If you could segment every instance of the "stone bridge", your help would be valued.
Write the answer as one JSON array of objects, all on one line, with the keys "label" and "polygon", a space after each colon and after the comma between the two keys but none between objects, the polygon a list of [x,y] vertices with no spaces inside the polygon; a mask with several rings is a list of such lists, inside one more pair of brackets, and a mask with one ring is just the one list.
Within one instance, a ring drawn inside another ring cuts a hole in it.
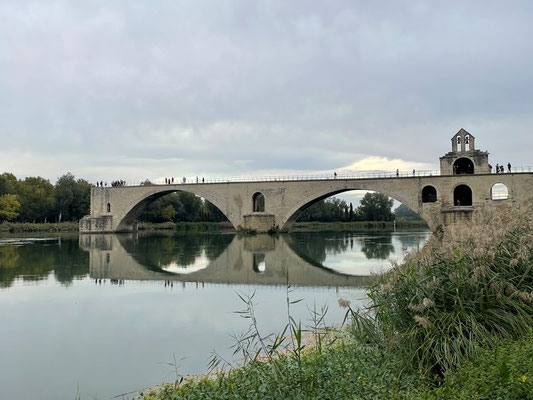
[{"label": "stone bridge", "polygon": [[[452,151],[440,158],[441,170],[432,176],[397,176],[393,174],[383,178],[351,178],[336,176],[328,179],[286,180],[241,182],[175,184],[117,187],[93,187],[91,193],[91,215],[80,220],[80,233],[125,232],[136,230],[136,218],[149,203],[167,194],[178,191],[188,192],[204,198],[218,207],[236,229],[243,228],[264,232],[271,230],[288,231],[303,210],[313,204],[330,196],[353,190],[362,190],[380,192],[404,204],[421,216],[432,230],[437,230],[439,226],[466,218],[474,209],[496,207],[503,203],[519,204],[533,199],[533,172],[517,172],[493,173],[488,161],[488,153],[474,149],[474,137],[462,128],[452,139]],[[495,196],[495,186],[500,191]]]}]

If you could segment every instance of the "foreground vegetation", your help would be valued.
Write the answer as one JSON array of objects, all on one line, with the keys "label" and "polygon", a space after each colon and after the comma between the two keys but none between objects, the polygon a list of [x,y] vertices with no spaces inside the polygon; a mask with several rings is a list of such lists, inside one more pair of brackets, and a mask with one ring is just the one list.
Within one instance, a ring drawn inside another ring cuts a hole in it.
[{"label": "foreground vegetation", "polygon": [[[515,210],[503,207],[497,212],[476,213],[471,224],[452,226],[432,238],[423,249],[411,253],[404,262],[376,280],[369,290],[369,304],[365,310],[352,310],[348,301],[342,299],[339,303],[347,308],[348,328],[337,330],[321,326],[321,313],[313,313],[313,322],[306,334],[313,340],[305,344],[303,328],[288,316],[286,331],[274,336],[262,335],[257,328],[252,299],[243,299],[248,306],[241,314],[251,321],[250,331],[236,338],[235,351],[243,357],[244,364],[239,367],[235,365],[204,378],[192,380],[177,379],[175,383],[141,395],[145,399],[177,399],[282,398],[299,399],[322,398],[409,399],[533,399],[533,206]],[[215,356],[211,365],[220,368],[224,363]]]}]

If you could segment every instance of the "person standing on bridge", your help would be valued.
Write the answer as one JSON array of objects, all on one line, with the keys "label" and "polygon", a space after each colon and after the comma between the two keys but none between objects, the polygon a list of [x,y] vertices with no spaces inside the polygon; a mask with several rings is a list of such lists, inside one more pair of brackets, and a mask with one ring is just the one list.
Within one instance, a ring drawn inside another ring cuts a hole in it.
[{"label": "person standing on bridge", "polygon": [[509,163],[507,164],[508,170],[508,172],[511,173],[511,164]]},{"label": "person standing on bridge", "polygon": [[338,178],[337,177],[337,174],[334,170],[334,179]]},{"label": "person standing on bridge", "polygon": [[206,182],[205,181],[204,177],[202,177],[202,183]]},{"label": "person standing on bridge", "polygon": [[174,177],[172,177],[171,180],[172,184],[174,184]]},{"label": "person standing on bridge", "polygon": [[498,162],[495,167],[495,172],[498,173],[499,173],[500,168]]},{"label": "person standing on bridge", "polygon": [[492,165],[490,164],[488,164],[489,169],[489,173],[492,173]]},{"label": "person standing on bridge", "polygon": [[399,177],[399,169],[397,169],[396,172],[396,177]]},{"label": "person standing on bridge", "polygon": [[414,168],[412,172],[413,176],[415,176],[415,170]]}]

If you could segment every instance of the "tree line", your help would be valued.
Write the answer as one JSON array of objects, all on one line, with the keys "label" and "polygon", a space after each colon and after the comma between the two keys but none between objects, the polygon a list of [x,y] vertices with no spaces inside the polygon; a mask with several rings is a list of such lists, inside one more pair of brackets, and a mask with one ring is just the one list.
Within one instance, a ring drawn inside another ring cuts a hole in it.
[{"label": "tree line", "polygon": [[323,222],[334,222],[341,221],[345,222],[358,221],[391,221],[395,219],[394,213],[392,212],[393,200],[384,194],[367,192],[362,198],[358,207],[354,209],[353,204],[349,204],[344,200],[334,197],[319,201],[303,211],[297,221],[306,222],[316,221]]},{"label": "tree line", "polygon": [[[54,185],[48,180],[41,177],[28,177],[20,180],[10,173],[2,173],[0,177],[0,221],[29,222],[47,222],[76,221],[90,213],[90,193],[92,185],[86,180],[77,178],[69,172],[61,176]],[[365,193],[357,209],[343,200],[335,197],[319,201],[307,208],[299,217],[298,221],[336,222],[341,221],[392,221],[396,218],[415,219],[419,217],[402,204],[394,213],[392,212],[393,200],[382,193]],[[156,223],[161,222],[217,222],[228,221],[223,213],[210,202],[187,192],[176,192],[160,198],[148,205],[139,217],[139,221]],[[147,181],[142,183],[146,185],[152,184]]]},{"label": "tree line", "polygon": [[2,173],[0,177],[0,221],[33,222],[47,222],[76,221],[85,215],[89,214],[90,206],[90,196],[91,184],[83,179],[77,179],[70,172],[58,178],[55,186],[48,180],[41,177],[30,177],[20,180],[10,173]]}]

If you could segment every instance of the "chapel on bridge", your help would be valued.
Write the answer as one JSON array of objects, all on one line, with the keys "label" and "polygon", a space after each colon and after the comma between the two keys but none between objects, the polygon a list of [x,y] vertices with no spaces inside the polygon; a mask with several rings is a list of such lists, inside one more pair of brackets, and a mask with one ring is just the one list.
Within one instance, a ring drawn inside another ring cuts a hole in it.
[{"label": "chapel on bridge", "polygon": [[480,151],[475,148],[475,137],[462,128],[452,137],[452,150],[440,158],[440,171],[441,175],[483,174],[488,174],[491,172],[489,167],[488,158],[489,153],[485,151]]}]

